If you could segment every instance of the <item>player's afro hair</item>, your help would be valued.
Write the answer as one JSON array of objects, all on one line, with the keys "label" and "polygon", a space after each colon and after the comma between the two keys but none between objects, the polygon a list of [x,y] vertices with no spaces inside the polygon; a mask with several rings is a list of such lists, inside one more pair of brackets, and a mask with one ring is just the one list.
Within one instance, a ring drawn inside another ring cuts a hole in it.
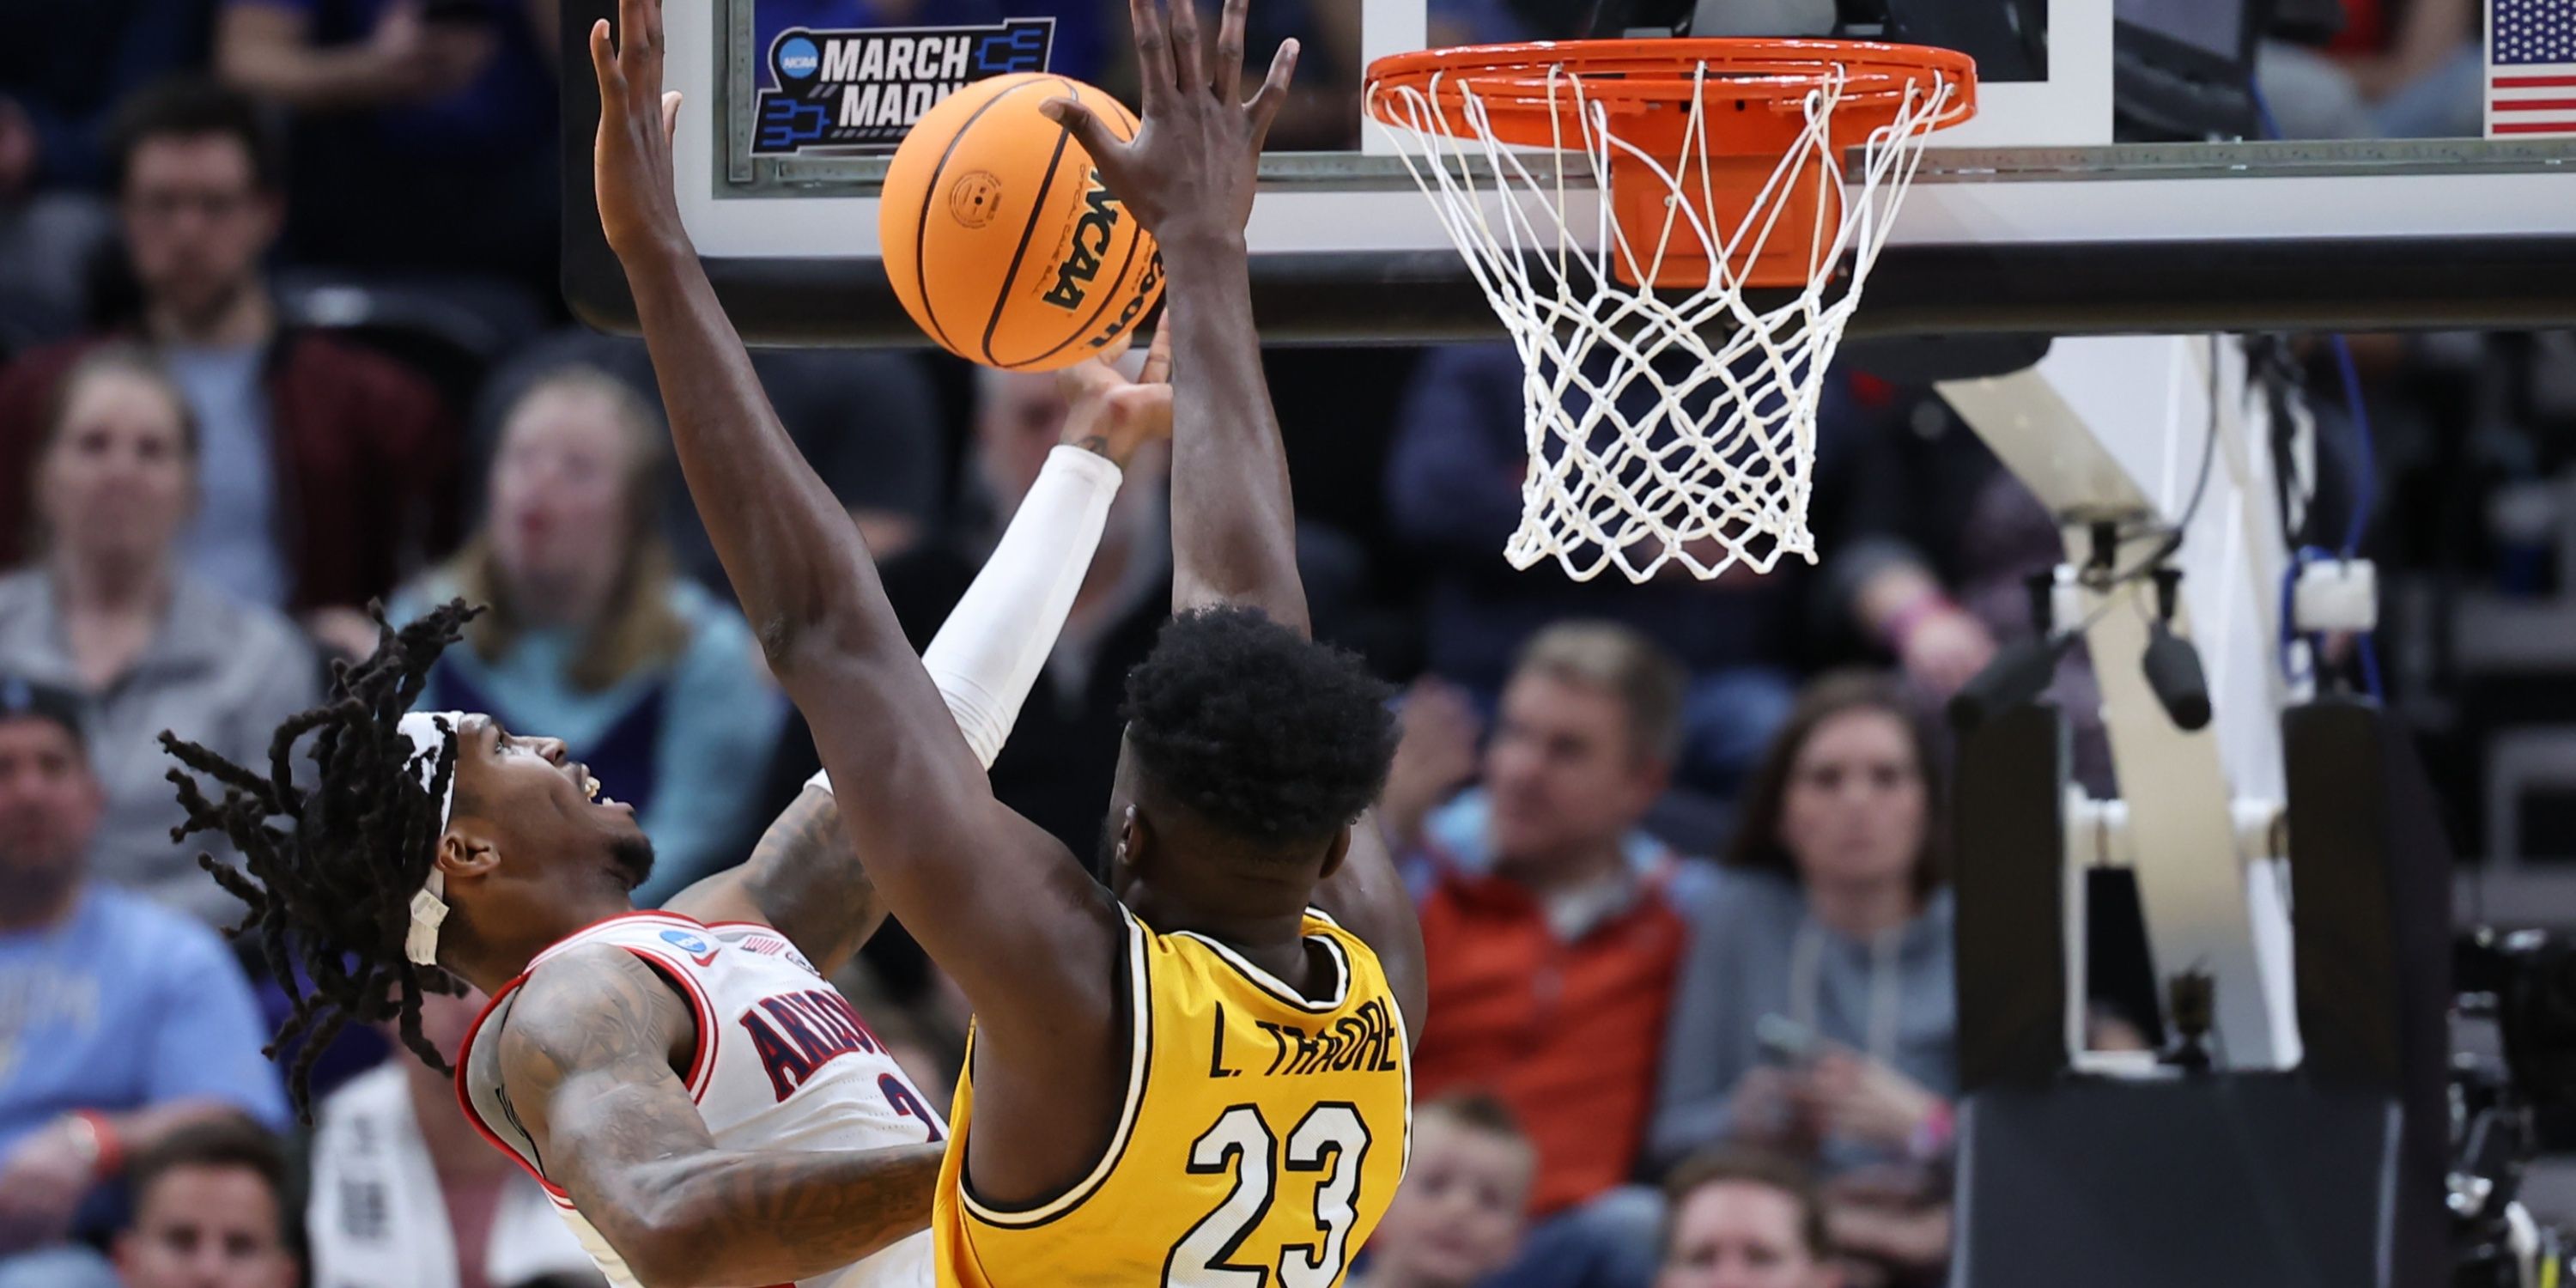
[{"label": "player's afro hair", "polygon": [[1397,739],[1390,687],[1372,677],[1356,654],[1303,637],[1252,608],[1225,606],[1190,611],[1167,622],[1150,654],[1128,675],[1124,710],[1129,742],[1156,789],[1257,851],[1277,851],[1323,841],[1359,819],[1385,785]]}]

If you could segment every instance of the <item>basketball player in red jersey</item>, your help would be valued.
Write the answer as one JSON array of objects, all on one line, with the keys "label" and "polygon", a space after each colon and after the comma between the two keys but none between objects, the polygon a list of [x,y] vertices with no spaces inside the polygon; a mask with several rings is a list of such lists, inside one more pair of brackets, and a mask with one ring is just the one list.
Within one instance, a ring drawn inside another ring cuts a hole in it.
[{"label": "basketball player in red jersey", "polygon": [[[263,774],[163,734],[178,760],[222,789],[219,801],[175,769],[192,831],[223,831],[247,857],[247,875],[207,865],[252,908],[249,923],[281,980],[310,979],[280,1040],[302,1046],[290,1083],[300,1104],[309,1063],[344,1023],[397,1019],[412,1050],[439,1065],[417,1022],[419,996],[457,976],[494,995],[457,1063],[463,1110],[543,1183],[602,1271],[619,1287],[800,1282],[811,1288],[926,1288],[933,1276],[927,1222],[946,1125],[824,977],[844,963],[885,916],[827,784],[812,785],[772,826],[743,866],[693,885],[660,911],[635,911],[628,893],[649,873],[652,851],[630,808],[612,801],[557,740],[513,734],[483,714],[409,712],[430,667],[472,612],[455,603],[383,638],[375,656],[336,675],[332,702],[281,727]],[[1098,539],[1126,455],[1169,428],[1159,352],[1136,385],[1103,370],[1080,374],[1065,441],[1047,463],[993,556],[914,670],[938,675],[937,703],[970,764],[989,763],[1059,630]],[[763,571],[737,577],[756,606],[868,571],[810,537],[822,525],[855,544],[854,528],[827,492],[778,500],[781,476],[809,476],[729,334],[677,361],[655,346],[692,482],[729,559]],[[308,793],[289,775],[290,754],[308,734],[320,782]],[[744,459],[709,469],[709,452]]]},{"label": "basketball player in red jersey", "polygon": [[1395,741],[1384,689],[1351,657],[1310,640],[1285,463],[1252,320],[1244,239],[1262,136],[1285,95],[1295,49],[1286,46],[1249,102],[1238,98],[1246,0],[1227,0],[1212,56],[1203,54],[1189,0],[1173,4],[1168,37],[1155,0],[1131,0],[1145,96],[1140,132],[1123,144],[1086,113],[1058,104],[1114,192],[1161,241],[1174,359],[1174,620],[1129,680],[1129,728],[1107,826],[1105,886],[1060,843],[1001,806],[887,605],[864,547],[825,488],[766,421],[747,362],[681,226],[669,147],[677,96],[664,95],[657,0],[621,0],[615,44],[603,23],[591,42],[604,105],[596,165],[600,209],[662,379],[682,463],[719,555],[781,681],[807,719],[875,888],[975,1006],[971,1125],[952,1148],[938,1219],[941,1282],[1002,1288],[1267,1282],[1334,1285],[1389,1197],[1404,1154],[1406,1042],[1424,1007],[1420,928],[1366,811],[1382,786]]}]

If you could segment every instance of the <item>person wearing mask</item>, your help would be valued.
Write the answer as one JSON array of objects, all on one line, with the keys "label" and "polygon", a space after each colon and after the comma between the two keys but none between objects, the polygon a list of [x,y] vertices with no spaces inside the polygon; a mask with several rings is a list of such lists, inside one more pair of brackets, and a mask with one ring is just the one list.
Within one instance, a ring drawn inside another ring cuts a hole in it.
[{"label": "person wearing mask", "polygon": [[507,727],[547,729],[633,806],[659,857],[651,880],[636,892],[637,906],[650,907],[742,853],[733,846],[787,707],[770,682],[742,616],[675,571],[658,515],[667,438],[656,410],[620,381],[594,369],[573,366],[533,382],[506,416],[489,473],[486,518],[462,551],[395,599],[390,616],[404,621],[458,596],[490,608],[466,631],[469,647],[448,652],[434,671],[417,709],[484,711]]},{"label": "person wearing mask", "polygon": [[[182,546],[189,571],[241,600],[293,612],[340,638],[350,635],[362,605],[394,587],[408,561],[453,539],[455,435],[438,397],[423,380],[386,358],[283,324],[261,265],[277,234],[283,163],[254,103],[211,82],[178,79],[148,89],[120,109],[112,159],[120,222],[141,299],[133,327],[29,351],[0,372],[0,499],[24,501],[63,377],[88,352],[115,339],[145,342],[183,393],[199,434],[199,493]],[[0,523],[0,563],[23,559],[27,533]]]},{"label": "person wearing mask", "polygon": [[[541,1187],[505,1154],[488,1146],[457,1107],[454,1079],[398,1049],[387,1061],[326,1097],[318,1111],[306,1219],[316,1288],[526,1288],[534,1283],[601,1284],[596,1269]],[[486,999],[471,989],[461,996],[424,995],[420,1009],[421,1031],[452,1064]],[[387,1023],[387,1040],[399,1046],[395,1025]]]},{"label": "person wearing mask", "polygon": [[91,875],[214,923],[228,916],[232,902],[196,864],[197,850],[172,844],[170,829],[184,819],[155,738],[163,729],[254,761],[265,757],[270,730],[317,699],[317,664],[299,632],[276,611],[235,598],[185,565],[184,538],[198,510],[205,462],[197,426],[187,400],[143,349],[113,344],[89,353],[65,376],[38,446],[34,514],[43,553],[31,566],[0,576],[0,669],[77,693],[105,806],[91,854]]},{"label": "person wearing mask", "polygon": [[274,1069],[262,1053],[265,1028],[236,961],[209,928],[142,899],[88,880],[85,860],[104,802],[80,733],[77,694],[0,674],[0,1284],[12,1288],[93,1282],[104,1272],[95,1254],[69,1240],[105,1214],[83,1205],[108,1181],[147,1179],[126,1167],[189,1125],[247,1112],[272,1125],[284,1122],[287,1107]]}]

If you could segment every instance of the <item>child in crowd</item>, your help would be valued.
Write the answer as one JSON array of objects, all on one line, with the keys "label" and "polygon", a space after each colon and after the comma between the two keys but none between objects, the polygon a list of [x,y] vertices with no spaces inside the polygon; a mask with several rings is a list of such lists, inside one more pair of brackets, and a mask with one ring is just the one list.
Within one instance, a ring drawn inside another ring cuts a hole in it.
[{"label": "child in crowd", "polygon": [[1366,1258],[1352,1282],[1354,1288],[1466,1288],[1510,1263],[1518,1243],[1535,1174],[1536,1153],[1505,1105],[1489,1093],[1462,1090],[1423,1104],[1415,1111],[1412,1156],[1406,1178],[1368,1244]]}]

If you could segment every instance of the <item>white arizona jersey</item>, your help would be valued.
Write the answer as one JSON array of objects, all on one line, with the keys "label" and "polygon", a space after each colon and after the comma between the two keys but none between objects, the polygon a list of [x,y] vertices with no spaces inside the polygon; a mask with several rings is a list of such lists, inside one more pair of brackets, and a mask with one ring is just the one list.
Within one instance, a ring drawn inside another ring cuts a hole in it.
[{"label": "white arizona jersey", "polygon": [[[550,947],[488,1002],[457,1061],[460,1102],[486,1138],[515,1157],[542,1185],[602,1272],[619,1288],[639,1288],[618,1254],[546,1176],[544,1161],[519,1124],[498,1074],[497,1043],[482,1043],[483,1034],[502,1032],[521,983],[575,946],[609,943],[632,953],[665,977],[690,1004],[697,1038],[685,1082],[716,1144],[731,1151],[866,1149],[944,1141],[948,1129],[853,1009],[782,935],[764,924],[730,922],[711,925],[668,912],[639,911],[600,922]],[[925,1230],[850,1266],[804,1280],[799,1288],[926,1288],[932,1281],[931,1235]]]}]

